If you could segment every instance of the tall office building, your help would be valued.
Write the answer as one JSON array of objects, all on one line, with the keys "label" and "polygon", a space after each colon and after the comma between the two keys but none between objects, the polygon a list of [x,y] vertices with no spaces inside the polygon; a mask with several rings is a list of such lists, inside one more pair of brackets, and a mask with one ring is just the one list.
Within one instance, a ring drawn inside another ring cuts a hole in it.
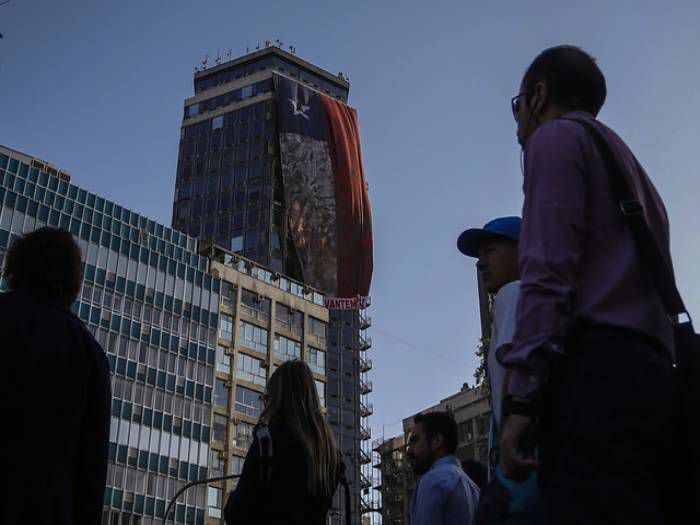
[{"label": "tall office building", "polygon": [[[280,123],[284,121],[281,114],[285,110],[308,121],[309,106],[294,97],[282,99],[278,92],[281,81],[288,89],[314,96],[322,95],[344,104],[348,100],[349,84],[344,74],[333,75],[289,52],[268,43],[263,49],[194,73],[194,96],[185,100],[178,161],[172,225],[175,229],[243,256],[269,268],[274,274],[304,281],[302,258],[295,244],[288,200],[291,188],[285,186],[285,180],[316,198],[325,191],[317,178],[302,165],[288,179],[283,176],[284,156]],[[355,516],[368,509],[361,505],[360,492],[371,490],[370,432],[366,420],[373,410],[367,398],[373,387],[366,377],[372,362],[365,355],[371,344],[365,332],[370,324],[369,317],[356,310],[331,310],[328,331],[327,378],[327,402],[330,421],[340,448],[346,458],[349,479],[353,487],[352,511]],[[333,516],[337,522],[344,513],[343,503],[337,499]],[[321,250],[325,243],[319,242],[306,250]]]},{"label": "tall office building", "polygon": [[[0,269],[10,244],[20,235],[46,225],[70,230],[80,245],[85,267],[80,296],[72,307],[106,351],[110,363],[113,399],[109,443],[109,461],[102,523],[112,525],[161,524],[168,502],[189,481],[240,473],[254,425],[263,407],[261,398],[270,375],[281,362],[299,357],[310,365],[322,403],[329,398],[328,378],[329,314],[322,295],[293,280],[277,276],[255,263],[225,250],[199,246],[196,240],[72,184],[69,175],[40,160],[0,146]],[[178,499],[168,522],[202,525],[221,524],[223,503],[236,482],[230,481],[192,487]],[[7,286],[0,278],[0,292]]]}]

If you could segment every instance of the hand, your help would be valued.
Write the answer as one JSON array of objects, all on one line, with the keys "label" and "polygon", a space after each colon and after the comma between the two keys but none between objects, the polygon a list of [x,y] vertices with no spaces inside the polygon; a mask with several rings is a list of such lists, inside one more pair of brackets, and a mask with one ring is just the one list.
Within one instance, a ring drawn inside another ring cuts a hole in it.
[{"label": "hand", "polygon": [[506,417],[500,433],[500,468],[506,477],[515,481],[521,482],[527,479],[532,471],[538,468],[540,464],[534,456],[534,442],[525,444],[526,440],[531,437],[535,423],[533,418],[515,414],[511,414]]}]

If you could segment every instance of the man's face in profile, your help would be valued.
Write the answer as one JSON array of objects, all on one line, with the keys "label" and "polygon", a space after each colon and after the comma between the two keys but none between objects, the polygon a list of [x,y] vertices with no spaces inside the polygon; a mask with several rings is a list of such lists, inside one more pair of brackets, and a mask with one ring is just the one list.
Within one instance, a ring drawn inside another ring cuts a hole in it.
[{"label": "man's face in profile", "polygon": [[409,438],[406,456],[415,474],[422,475],[426,473],[432,465],[433,461],[433,455],[430,443],[423,427],[422,423],[417,423],[414,427]]}]

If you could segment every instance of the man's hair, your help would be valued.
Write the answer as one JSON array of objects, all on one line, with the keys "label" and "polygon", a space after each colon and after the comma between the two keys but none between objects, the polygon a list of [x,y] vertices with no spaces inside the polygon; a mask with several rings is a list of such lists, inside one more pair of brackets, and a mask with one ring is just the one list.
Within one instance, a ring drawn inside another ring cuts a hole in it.
[{"label": "man's hair", "polygon": [[81,255],[79,247],[69,232],[54,228],[44,227],[27,234],[15,241],[8,250],[4,274],[11,290],[28,289],[42,296],[59,300],[66,304],[71,304],[76,298],[81,288]]},{"label": "man's hair", "polygon": [[545,49],[536,57],[527,70],[523,79],[523,87],[525,92],[533,90],[536,83],[541,82],[547,85],[549,96],[554,104],[566,110],[584,110],[596,116],[605,102],[607,92],[605,78],[593,57],[578,47],[570,45],[562,45]]},{"label": "man's hair", "polygon": [[432,412],[417,414],[414,418],[414,424],[422,423],[427,437],[429,441],[439,434],[443,436],[446,450],[448,454],[453,454],[457,451],[458,438],[457,425],[453,415],[449,412],[444,411],[440,412]]}]

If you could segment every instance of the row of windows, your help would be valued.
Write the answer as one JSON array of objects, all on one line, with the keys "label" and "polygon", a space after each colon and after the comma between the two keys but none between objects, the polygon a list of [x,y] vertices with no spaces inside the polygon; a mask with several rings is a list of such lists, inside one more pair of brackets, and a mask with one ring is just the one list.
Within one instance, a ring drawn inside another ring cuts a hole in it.
[{"label": "row of windows", "polygon": [[[266,79],[228,92],[190,105],[185,107],[184,117],[187,118],[231,104],[240,102],[247,99],[273,90],[273,84],[272,79]],[[217,129],[213,125],[211,129]]]},{"label": "row of windows", "polygon": [[[138,279],[141,284],[145,284],[149,273],[154,273],[149,279],[155,283],[156,276],[160,276],[164,284],[165,276],[169,275],[194,284],[194,288],[203,288],[207,295],[211,289],[216,294],[220,288],[220,281],[201,271],[144,247],[103,230],[72,219],[67,215],[51,210],[44,206],[39,209],[30,205],[35,202],[33,200],[23,206],[18,199],[16,210],[8,202],[7,195],[15,195],[9,192],[5,195],[5,206],[0,206],[0,228],[6,232],[3,239],[3,247],[7,246],[9,232],[19,235],[33,230],[47,224],[67,230],[75,235],[83,251],[83,257],[92,265],[121,277],[129,275],[131,279]],[[47,211],[42,219],[41,210]],[[0,193],[5,191],[0,187]]]},{"label": "row of windows", "polygon": [[[177,395],[121,378],[117,376],[113,376],[113,406],[116,412],[115,417],[119,417],[122,413],[131,412],[131,421],[160,428],[164,417],[168,415],[173,416],[174,420],[172,424],[177,433],[181,433],[183,421],[188,422],[185,430],[190,428],[192,423],[196,424],[200,423],[207,427],[210,423],[210,405],[183,396]],[[129,410],[124,410],[124,403],[130,403]],[[114,403],[121,400],[121,404]],[[186,435],[189,437],[189,430]]]},{"label": "row of windows", "polygon": [[[225,165],[220,169],[214,168],[206,175],[197,172],[199,163],[195,164],[195,174],[185,175],[191,171],[191,165],[185,165],[182,169],[183,174],[177,184],[175,202],[192,197],[196,199],[192,201],[192,210],[195,215],[207,213],[216,209],[214,205],[218,202],[221,208],[230,209],[234,208],[257,207],[262,202],[268,202],[271,195],[269,180],[271,176],[271,165],[260,160],[256,160],[247,164],[231,165]],[[198,201],[208,194],[213,200]],[[202,206],[202,202],[206,202],[206,206],[200,209],[196,206]],[[230,190],[236,185],[235,191]]]},{"label": "row of windows", "polygon": [[[203,296],[193,290],[191,286],[184,285],[183,287],[192,300],[199,299],[194,305],[179,298],[174,299],[172,295],[167,295],[162,292],[157,292],[152,288],[148,288],[131,280],[127,280],[123,277],[116,277],[112,273],[88,264],[85,268],[84,280],[89,284],[99,287],[106,293],[116,293],[136,302],[142,302],[147,306],[162,310],[169,313],[174,317],[181,317],[185,321],[191,321],[195,323],[200,323],[204,326],[213,328],[217,325],[218,319],[216,312],[197,306],[206,300],[206,306],[218,310],[219,299],[217,293],[211,300],[208,293]],[[133,308],[131,313],[122,312],[125,316],[135,318]],[[181,281],[175,281],[178,288]]]},{"label": "row of windows", "polygon": [[181,316],[131,298],[121,294],[84,281],[80,297],[81,304],[93,303],[93,305],[102,309],[100,320],[94,323],[111,320],[111,313],[125,316],[136,321],[143,321],[141,328],[142,332],[145,325],[173,333],[173,335],[179,334],[181,339],[186,340],[189,334],[191,339],[198,339],[200,335],[202,339],[207,340],[209,328],[208,323],[209,317],[205,315],[208,324],[199,325],[198,321],[185,319]]},{"label": "row of windows", "polygon": [[[162,241],[174,248],[193,250],[195,246],[193,239],[189,239],[184,235],[124,208],[56,177],[28,166],[13,159],[9,159],[9,168],[5,174],[2,169],[8,162],[8,157],[0,153],[0,181],[6,190],[14,190],[18,196],[23,196],[46,204],[90,223],[99,219],[100,223],[109,224],[110,228],[124,232],[136,230],[140,234],[143,229],[158,242]],[[203,268],[206,263],[204,258],[195,255],[196,261],[193,265]]]}]

